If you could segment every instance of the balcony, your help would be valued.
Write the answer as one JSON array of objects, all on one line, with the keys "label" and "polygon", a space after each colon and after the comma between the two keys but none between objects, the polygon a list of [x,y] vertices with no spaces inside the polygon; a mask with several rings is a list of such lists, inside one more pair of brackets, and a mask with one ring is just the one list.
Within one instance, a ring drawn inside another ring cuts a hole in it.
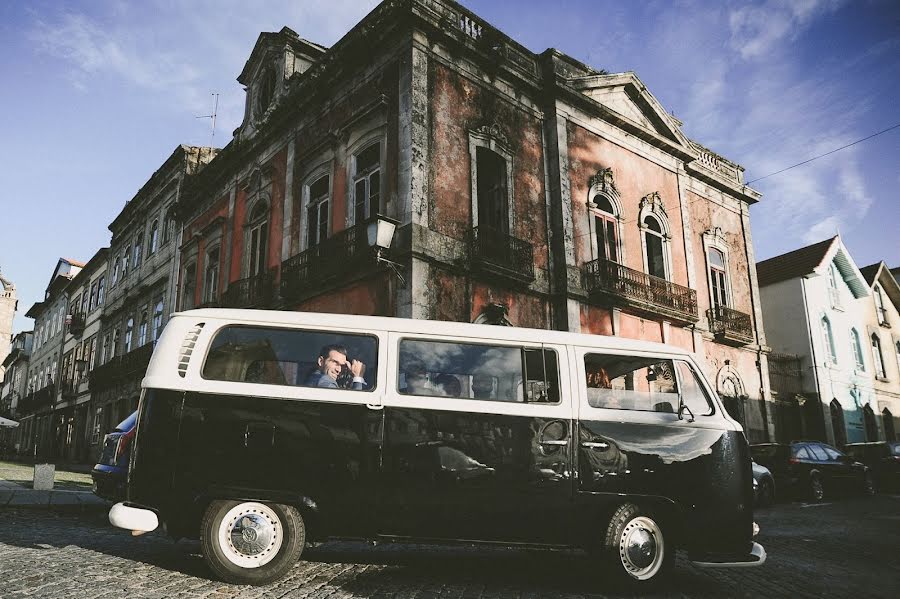
[{"label": "balcony", "polygon": [[745,345],[753,341],[753,334],[752,319],[750,315],[724,306],[717,306],[706,311],[711,332],[715,335],[717,341],[734,345]]},{"label": "balcony", "polygon": [[89,387],[92,392],[105,389],[131,378],[142,379],[153,352],[154,344],[148,343],[124,355],[114,357],[107,363],[93,369],[90,373]]},{"label": "balcony", "polygon": [[222,296],[220,302],[222,307],[236,308],[269,307],[273,304],[275,275],[273,270],[232,282]]},{"label": "balcony", "polygon": [[372,265],[369,260],[372,251],[368,244],[365,223],[344,230],[314,246],[282,262],[281,295],[288,298],[297,298],[309,295],[317,291],[329,281],[350,275]]},{"label": "balcony", "polygon": [[78,383],[73,380],[67,380],[62,383],[61,391],[62,393],[62,399],[65,400],[76,398],[78,395]]},{"label": "balcony", "polygon": [[37,413],[43,410],[49,410],[52,406],[56,390],[55,385],[51,384],[33,393],[25,395],[18,403],[16,411],[19,417]]},{"label": "balcony", "polygon": [[68,333],[76,337],[80,337],[83,332],[85,328],[85,315],[78,313],[70,315],[72,316],[68,325]]},{"label": "balcony", "polygon": [[639,314],[653,318],[663,317],[679,324],[689,324],[699,321],[697,302],[695,290],[671,282],[604,259],[598,259],[585,264],[582,269],[583,285],[591,300],[627,308]]},{"label": "balcony", "polygon": [[467,233],[467,242],[470,267],[474,270],[479,270],[486,274],[502,277],[511,282],[527,285],[535,280],[534,267],[533,248],[531,244],[525,241],[496,230],[485,227],[474,227]]}]

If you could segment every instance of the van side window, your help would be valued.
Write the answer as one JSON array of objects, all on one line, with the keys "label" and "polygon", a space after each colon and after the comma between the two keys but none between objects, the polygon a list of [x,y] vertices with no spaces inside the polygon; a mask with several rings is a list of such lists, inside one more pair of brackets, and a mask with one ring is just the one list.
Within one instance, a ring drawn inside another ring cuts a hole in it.
[{"label": "van side window", "polygon": [[398,389],[401,394],[410,395],[534,403],[559,403],[559,379],[556,351],[543,349],[403,339],[400,343]]},{"label": "van side window", "polygon": [[676,367],[678,371],[682,400],[694,416],[709,415],[713,414],[713,405],[706,393],[701,383],[696,374],[687,362],[681,361],[676,361]]},{"label": "van side window", "polygon": [[587,398],[590,406],[596,408],[617,409],[676,413],[679,399],[676,377],[672,361],[657,358],[598,354],[585,354],[585,370],[587,385]]},{"label": "van side window", "polygon": [[[202,370],[203,379],[288,386],[303,386],[358,390],[373,390],[376,384],[378,346],[376,338],[363,335],[263,327],[229,326],[218,332],[212,342]],[[365,365],[362,377],[353,377],[350,366],[355,359]],[[328,354],[320,359],[322,353]]]}]

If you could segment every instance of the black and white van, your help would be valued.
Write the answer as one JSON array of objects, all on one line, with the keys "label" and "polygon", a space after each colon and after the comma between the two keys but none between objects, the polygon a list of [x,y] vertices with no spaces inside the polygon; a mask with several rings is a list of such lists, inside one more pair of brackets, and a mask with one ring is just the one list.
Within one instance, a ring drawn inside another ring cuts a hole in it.
[{"label": "black and white van", "polygon": [[627,580],[652,581],[673,564],[676,547],[703,565],[761,565],[766,553],[754,540],[751,459],[741,427],[728,416],[691,354],[668,346],[620,338],[518,328],[334,314],[211,309],[174,314],[157,345],[144,380],[126,498],[110,510],[111,524],[141,534],[163,525],[172,537],[200,538],[205,559],[217,576],[228,582],[266,584],[286,574],[308,542],[332,538],[480,543],[586,549]]}]

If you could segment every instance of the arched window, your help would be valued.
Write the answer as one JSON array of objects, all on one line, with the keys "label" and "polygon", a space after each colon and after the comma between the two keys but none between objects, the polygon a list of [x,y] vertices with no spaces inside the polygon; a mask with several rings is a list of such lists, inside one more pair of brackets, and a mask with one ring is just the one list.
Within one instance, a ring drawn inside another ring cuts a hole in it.
[{"label": "arched window", "polygon": [[616,262],[620,262],[619,251],[618,214],[610,199],[603,195],[597,194],[591,200],[591,216],[594,233],[594,254],[597,258]]},{"label": "arched window", "polygon": [[832,363],[836,363],[837,359],[833,335],[832,329],[830,321],[827,317],[823,316],[821,320],[822,333],[828,361]]},{"label": "arched window", "polygon": [[885,440],[890,442],[896,440],[896,434],[894,420],[892,413],[888,408],[884,408],[882,412],[882,418],[885,435]]},{"label": "arched window", "polygon": [[727,271],[725,257],[723,252],[716,248],[709,248],[708,253],[708,258],[711,296],[713,308],[717,308],[723,306],[728,306],[727,279]]},{"label": "arched window", "polygon": [[667,278],[664,249],[664,237],[661,225],[657,219],[652,215],[648,215],[643,219],[644,231],[644,240],[646,251],[647,273],[658,278]]},{"label": "arched window", "polygon": [[203,303],[209,303],[213,302],[218,298],[220,261],[220,248],[216,247],[207,251],[206,256],[204,276],[203,299]]},{"label": "arched window", "polygon": [[883,325],[887,324],[887,312],[885,308],[881,287],[876,284],[873,289],[873,293],[876,309],[877,318],[879,325]]},{"label": "arched window", "polygon": [[502,156],[485,147],[478,147],[476,151],[477,169],[478,211],[478,228],[485,228],[509,234],[509,210],[507,198],[506,162]]},{"label": "arched window", "polygon": [[381,144],[377,141],[356,153],[353,158],[353,209],[354,223],[359,224],[366,221],[375,214],[381,211],[380,199],[381,195],[381,182],[380,178],[381,164]]},{"label": "arched window", "polygon": [[133,248],[132,265],[132,269],[137,269],[140,265],[143,255],[142,243],[141,239],[143,238],[139,235],[135,240]]},{"label": "arched window", "polygon": [[123,354],[129,353],[132,349],[134,322],[133,317],[129,317],[126,323],[124,343],[124,349]]},{"label": "arched window", "polygon": [[162,322],[164,306],[164,302],[161,296],[154,307],[152,325],[152,339],[155,343],[161,333],[162,329]]},{"label": "arched window", "polygon": [[274,97],[277,80],[275,69],[270,66],[265,71],[259,81],[256,92],[256,97],[255,114],[256,118],[261,118],[269,107]]},{"label": "arched window", "polygon": [[154,254],[157,250],[159,246],[159,220],[157,219],[152,222],[148,239],[148,255]]},{"label": "arched window", "polygon": [[267,264],[268,204],[261,200],[256,202],[251,211],[247,224],[247,250],[246,260],[248,276],[255,276],[265,272]]},{"label": "arched window", "polygon": [[835,397],[830,403],[830,415],[835,445],[841,447],[845,445],[847,441],[843,409]]},{"label": "arched window", "polygon": [[852,353],[855,360],[856,369],[861,371],[865,370],[863,354],[860,338],[858,331],[853,327],[850,332]]},{"label": "arched window", "polygon": [[866,404],[863,409],[863,413],[866,437],[866,441],[878,441],[878,429],[875,414],[870,404]]},{"label": "arched window", "polygon": [[833,261],[829,266],[829,297],[833,308],[841,309],[842,306],[841,301],[841,296],[839,282],[841,278],[837,268]]},{"label": "arched window", "polygon": [[120,270],[120,261],[119,257],[115,257],[111,278],[111,286],[115,286],[118,281]]},{"label": "arched window", "polygon": [[307,192],[308,196],[307,205],[307,248],[313,247],[321,243],[328,237],[329,229],[330,197],[330,176],[326,174],[318,177],[308,186]]},{"label": "arched window", "polygon": [[881,378],[886,378],[885,366],[882,353],[879,336],[873,333],[871,337],[871,341],[876,377]]},{"label": "arched window", "polygon": [[182,293],[181,304],[182,310],[189,310],[193,308],[195,304],[195,296],[197,273],[197,267],[196,262],[191,261],[183,268],[182,285]]},{"label": "arched window", "polygon": [[148,315],[147,310],[143,310],[140,316],[140,319],[138,333],[138,342],[137,347],[143,347],[147,343],[148,323]]}]

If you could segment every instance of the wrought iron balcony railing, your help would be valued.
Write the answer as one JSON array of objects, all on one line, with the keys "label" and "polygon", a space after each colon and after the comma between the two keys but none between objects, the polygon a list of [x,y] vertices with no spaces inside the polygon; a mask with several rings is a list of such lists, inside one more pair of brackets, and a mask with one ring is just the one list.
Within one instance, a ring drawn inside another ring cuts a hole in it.
[{"label": "wrought iron balcony railing", "polygon": [[724,306],[716,306],[707,310],[707,316],[711,332],[722,341],[739,344],[746,344],[753,341],[753,334],[752,319],[750,315]]},{"label": "wrought iron balcony railing", "polygon": [[535,280],[533,248],[530,243],[507,234],[487,227],[474,227],[467,233],[467,242],[471,267],[518,282],[527,284]]},{"label": "wrought iron balcony railing", "polygon": [[236,308],[265,307],[272,305],[274,297],[274,284],[275,278],[274,269],[230,283],[220,301],[223,307]]},{"label": "wrought iron balcony railing", "polygon": [[615,304],[626,306],[637,312],[653,317],[662,316],[677,322],[687,323],[696,322],[699,318],[695,290],[624,266],[604,259],[598,259],[585,264],[582,270],[584,287],[593,299],[606,299]]},{"label": "wrought iron balcony railing", "polygon": [[53,399],[56,394],[56,389],[55,385],[51,384],[35,392],[26,395],[18,402],[16,411],[19,417],[40,412],[45,409],[50,409],[53,404]]},{"label": "wrought iron balcony railing", "polygon": [[71,315],[71,319],[68,328],[68,332],[72,335],[77,337],[82,334],[85,328],[85,318],[84,314],[76,313]]},{"label": "wrought iron balcony railing", "polygon": [[282,262],[281,281],[281,293],[283,297],[295,298],[314,291],[320,286],[330,280],[354,272],[371,263],[363,259],[370,255],[371,250],[367,242],[365,223],[351,227]]},{"label": "wrought iron balcony railing", "polygon": [[143,378],[153,352],[154,344],[150,342],[126,354],[114,357],[107,363],[93,369],[90,373],[89,387],[92,392],[108,388],[130,378]]}]

